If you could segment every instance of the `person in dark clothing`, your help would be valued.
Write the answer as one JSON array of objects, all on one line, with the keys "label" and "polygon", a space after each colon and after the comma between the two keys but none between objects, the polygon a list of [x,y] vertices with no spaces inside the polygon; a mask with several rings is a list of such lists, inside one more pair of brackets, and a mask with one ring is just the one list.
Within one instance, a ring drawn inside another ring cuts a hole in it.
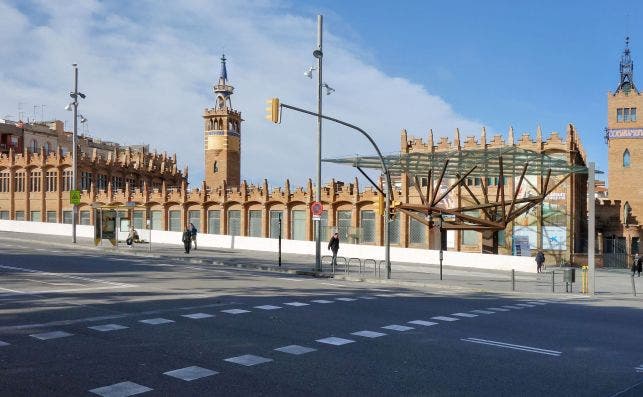
[{"label": "person in dark clothing", "polygon": [[543,252],[539,250],[536,255],[535,260],[537,264],[537,273],[541,273],[542,271],[542,267],[545,261],[545,258]]},{"label": "person in dark clothing", "polygon": [[337,255],[339,248],[339,239],[338,234],[336,231],[331,238],[328,244],[328,249],[332,251],[333,254],[332,259],[332,267],[335,268],[336,264]]},{"label": "person in dark clothing", "polygon": [[186,227],[185,231],[183,233],[182,237],[182,241],[184,245],[186,255],[187,254],[189,254],[191,246],[191,231],[189,227]]},{"label": "person in dark clothing", "polygon": [[632,277],[637,273],[639,278],[642,270],[643,264],[643,257],[639,256],[638,252],[634,257],[631,269],[632,271]]},{"label": "person in dark clothing", "polygon": [[197,247],[197,230],[193,223],[190,223],[189,226],[191,234],[191,239],[194,243],[194,248],[196,251]]}]

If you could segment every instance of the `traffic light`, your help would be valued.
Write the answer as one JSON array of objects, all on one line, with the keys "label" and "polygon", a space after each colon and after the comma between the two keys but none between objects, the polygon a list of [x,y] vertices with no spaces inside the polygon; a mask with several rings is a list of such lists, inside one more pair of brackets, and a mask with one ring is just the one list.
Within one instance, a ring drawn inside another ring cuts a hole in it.
[{"label": "traffic light", "polygon": [[266,108],[267,116],[266,114],[266,119],[276,124],[280,123],[280,105],[279,98],[272,98],[266,102],[269,106]]}]

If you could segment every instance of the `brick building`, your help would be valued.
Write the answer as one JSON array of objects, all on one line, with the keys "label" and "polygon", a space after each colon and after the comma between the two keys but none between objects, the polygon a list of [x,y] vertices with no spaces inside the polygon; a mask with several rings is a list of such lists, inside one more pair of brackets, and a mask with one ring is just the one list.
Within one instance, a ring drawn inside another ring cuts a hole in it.
[{"label": "brick building", "polygon": [[[228,81],[225,57],[222,57],[220,77],[214,86],[215,106],[204,110],[205,182],[188,190],[187,169],[182,173],[177,170],[176,157],[149,153],[147,147],[123,147],[86,138],[80,139],[79,182],[81,192],[80,223],[93,223],[92,204],[121,206],[133,201],[137,206],[122,215],[130,218],[135,228],[145,228],[149,219],[153,229],[179,231],[188,222],[195,223],[200,233],[207,233],[276,238],[280,218],[282,222],[282,236],[288,239],[314,240],[314,232],[309,208],[314,200],[314,188],[310,179],[304,187],[292,187],[287,179],[282,187],[269,187],[265,180],[259,187],[240,180],[242,114],[232,107],[233,88]],[[0,218],[55,222],[72,222],[68,194],[70,183],[70,133],[62,131],[62,124],[57,122],[50,126],[23,125],[26,134],[18,135],[19,126],[3,126],[12,132],[0,141],[9,148],[0,155]],[[517,220],[512,227],[500,234],[499,253],[512,253],[512,234],[521,233],[528,235],[533,248],[549,249],[555,255],[569,259],[572,253],[582,249],[585,207],[585,179],[573,174],[545,203]],[[356,178],[351,184],[332,180],[323,187],[321,200],[325,210],[321,217],[323,240],[334,230],[338,230],[343,241],[362,244],[383,245],[382,195],[373,187],[361,188]],[[506,141],[498,134],[488,141],[484,129],[479,139],[469,136],[461,142],[459,130],[452,141],[444,137],[435,142],[431,131],[426,142],[409,136],[405,130],[401,132],[400,151],[404,153],[477,150],[513,146],[560,157],[572,164],[584,164],[585,155],[574,127],[569,125],[563,138],[556,131],[544,137],[539,127],[533,140],[528,132],[516,139],[511,128]],[[390,223],[392,246],[427,248],[432,245],[428,227],[403,214],[398,214]],[[480,252],[482,247],[480,233],[471,231],[449,231],[449,249]],[[394,177],[394,200],[407,203],[418,202],[411,175],[402,174]],[[476,177],[466,182],[474,192],[479,192],[480,184]],[[492,178],[487,183],[492,191],[497,181]],[[538,176],[532,176],[529,183],[539,184]],[[36,130],[40,131],[34,139],[30,133]]]}]

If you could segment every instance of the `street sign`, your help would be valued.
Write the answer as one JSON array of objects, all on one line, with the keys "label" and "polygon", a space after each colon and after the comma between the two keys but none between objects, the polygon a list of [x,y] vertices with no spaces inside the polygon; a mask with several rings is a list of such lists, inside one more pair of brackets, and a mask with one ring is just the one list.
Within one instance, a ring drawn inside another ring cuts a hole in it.
[{"label": "street sign", "polygon": [[456,220],[456,216],[453,214],[443,214],[442,217],[444,221],[454,221]]},{"label": "street sign", "polygon": [[70,203],[75,205],[79,205],[80,204],[81,194],[80,190],[71,190],[70,193]]},{"label": "street sign", "polygon": [[312,203],[310,208],[313,215],[314,216],[321,216],[323,212],[323,207],[321,203],[316,201]]}]

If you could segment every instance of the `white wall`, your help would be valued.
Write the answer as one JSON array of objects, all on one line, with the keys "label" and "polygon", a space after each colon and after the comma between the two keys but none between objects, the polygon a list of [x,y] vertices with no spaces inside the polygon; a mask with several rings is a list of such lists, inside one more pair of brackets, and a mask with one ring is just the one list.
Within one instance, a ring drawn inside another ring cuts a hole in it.
[{"label": "white wall", "polygon": [[[485,269],[508,270],[514,269],[518,271],[536,273],[535,260],[531,257],[526,257],[445,251],[443,258],[443,265],[448,266],[465,267]],[[206,234],[197,234],[198,247],[204,247],[263,251],[278,252],[278,239]],[[71,236],[72,228],[69,224],[0,220],[0,231],[23,232],[50,235],[64,235]],[[439,264],[439,251],[433,250],[391,247],[390,258],[392,262],[404,262],[414,264]],[[384,260],[384,247],[341,243],[339,255],[348,258],[354,258]],[[315,241],[282,240],[282,253],[314,255],[315,251]],[[154,229],[151,233],[152,246],[156,243],[181,245],[182,232],[160,231]],[[93,238],[93,226],[83,225],[77,225],[77,237]],[[398,265],[392,269],[422,271],[421,267],[409,267]],[[149,241],[149,230],[139,230],[139,237]],[[330,251],[326,250],[327,242],[322,242],[322,255],[331,255]],[[120,237],[125,238],[127,233],[122,233]]]}]

